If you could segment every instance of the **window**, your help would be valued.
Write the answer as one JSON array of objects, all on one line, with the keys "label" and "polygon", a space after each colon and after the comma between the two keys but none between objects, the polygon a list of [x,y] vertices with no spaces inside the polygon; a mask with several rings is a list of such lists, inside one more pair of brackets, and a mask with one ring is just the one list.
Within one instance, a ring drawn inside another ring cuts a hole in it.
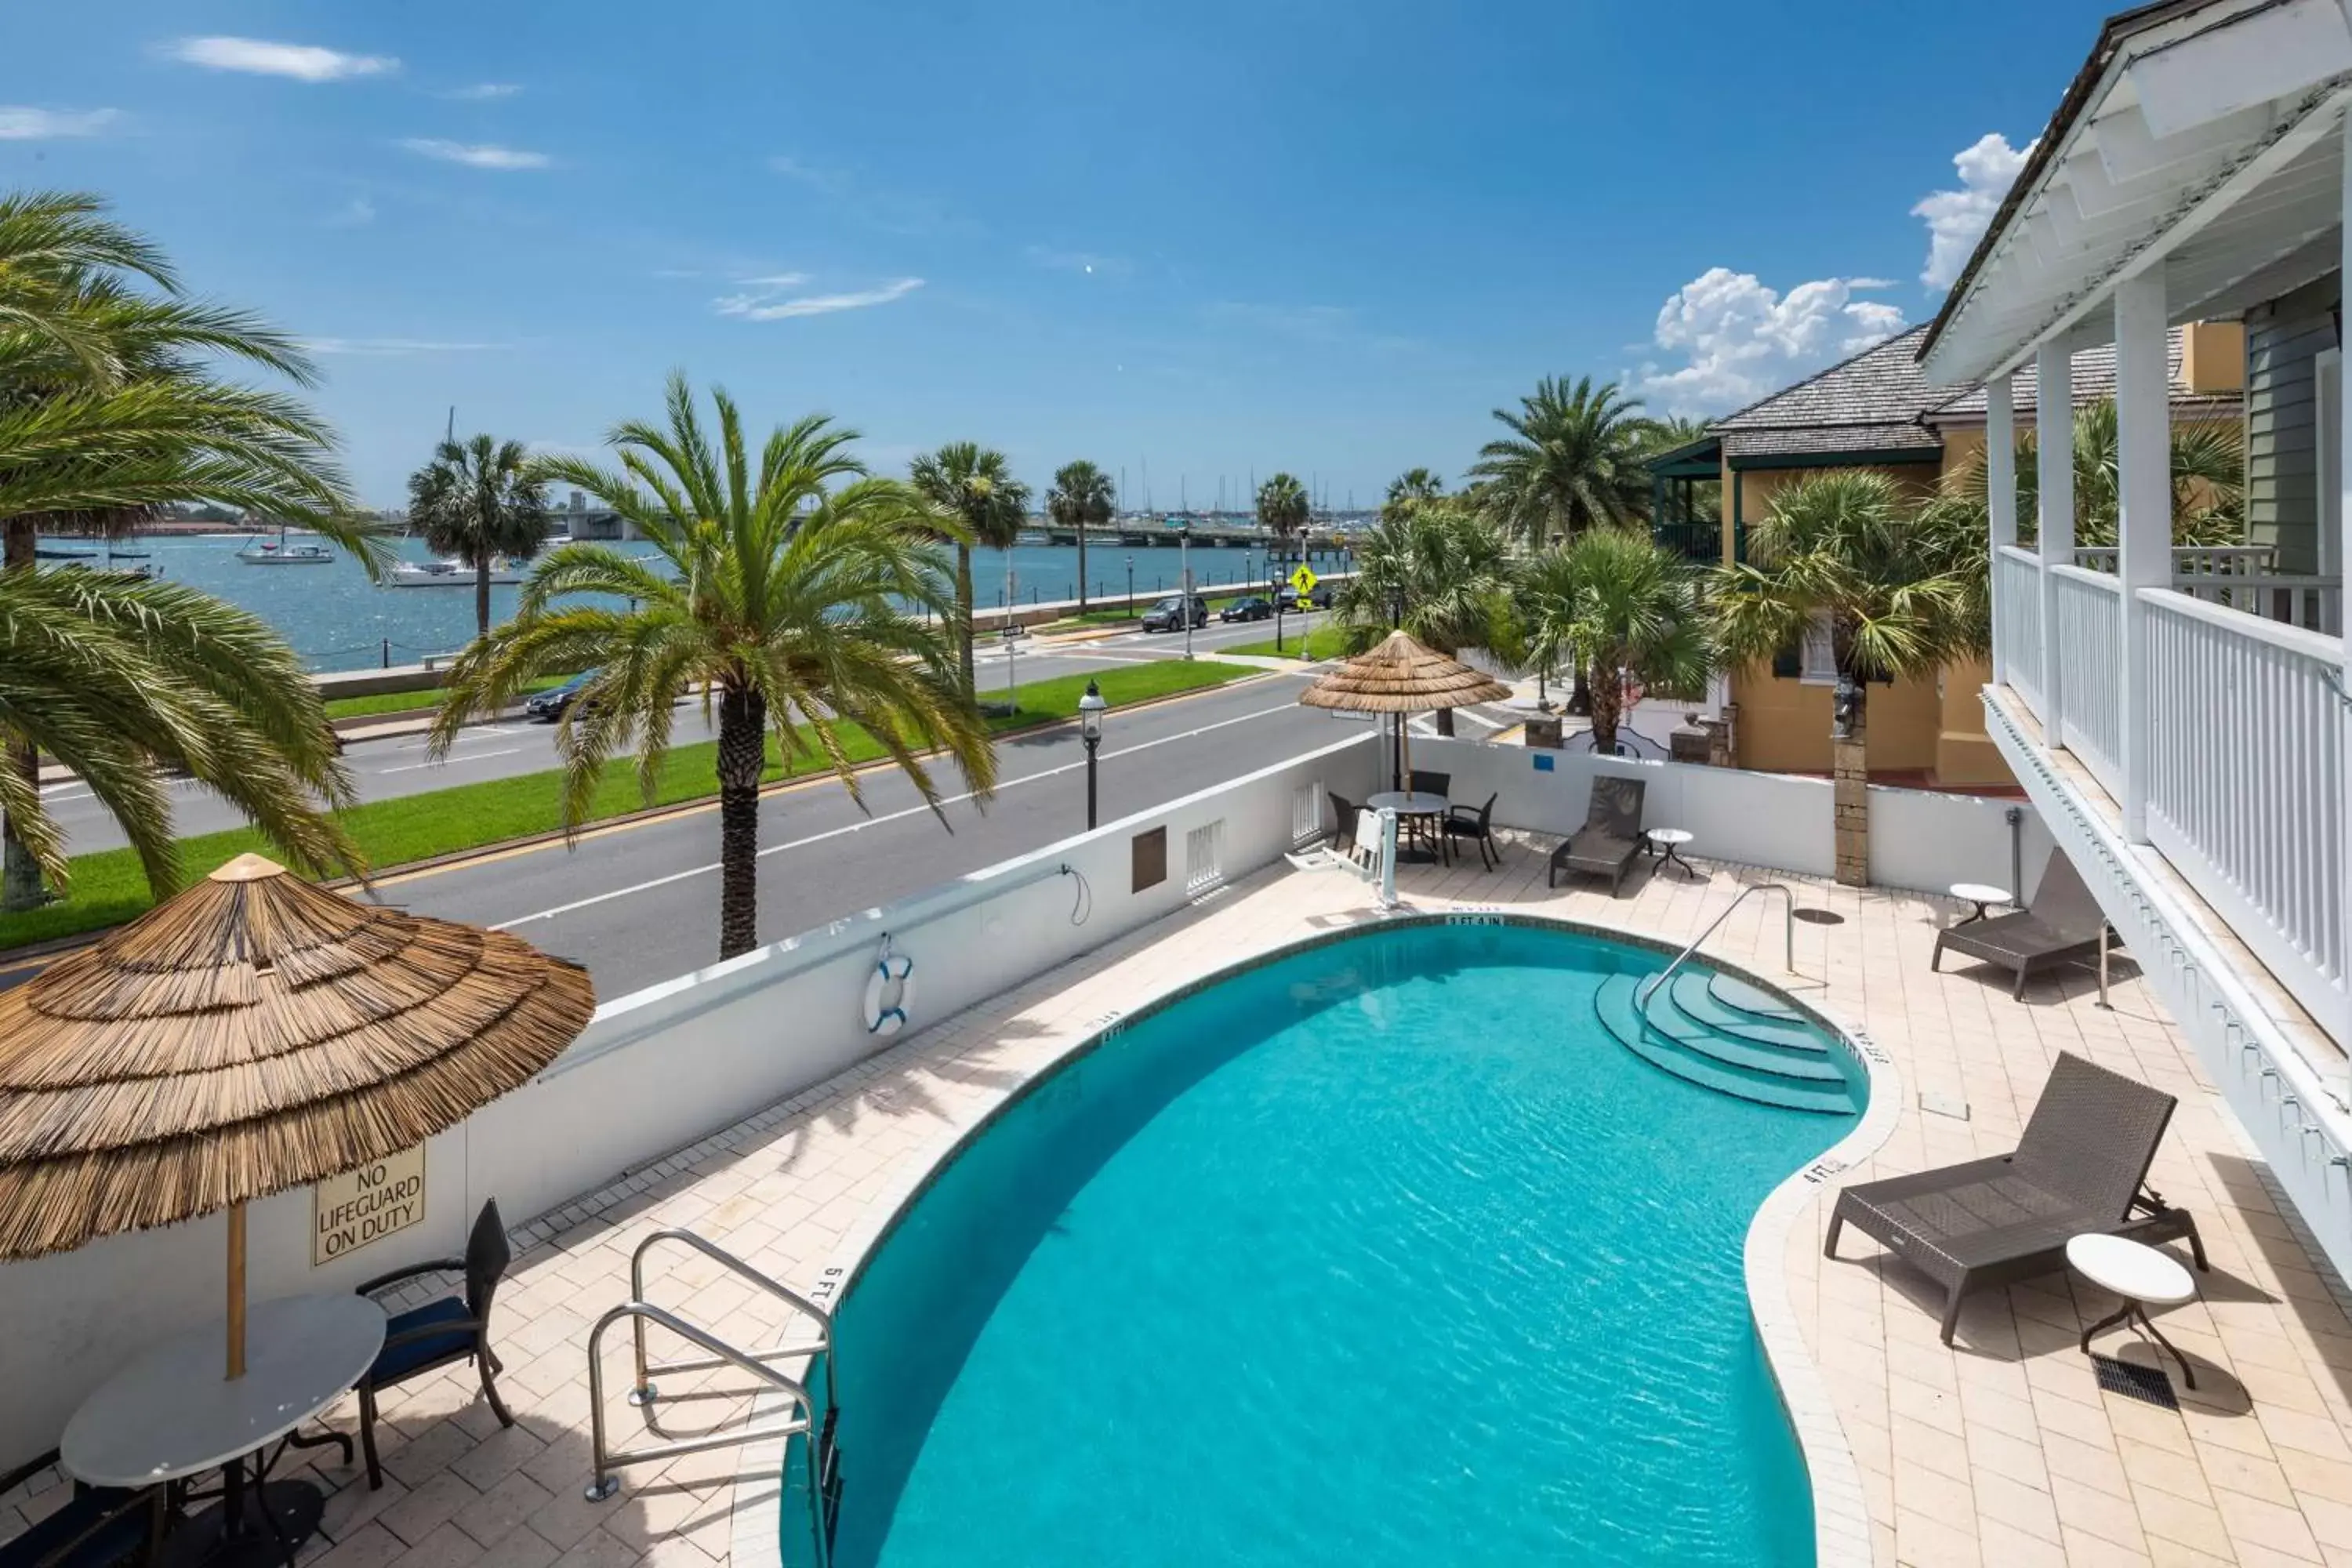
[{"label": "window", "polygon": [[1804,635],[1800,651],[1798,678],[1803,684],[1835,685],[1838,679],[1831,620],[1827,612],[1819,612]]}]

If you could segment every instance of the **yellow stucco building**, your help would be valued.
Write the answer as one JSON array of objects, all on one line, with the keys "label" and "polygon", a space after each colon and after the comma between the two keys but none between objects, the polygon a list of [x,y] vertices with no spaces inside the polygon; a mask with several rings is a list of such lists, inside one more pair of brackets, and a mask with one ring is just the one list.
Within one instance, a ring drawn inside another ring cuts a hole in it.
[{"label": "yellow stucco building", "polygon": [[[1657,500],[1654,531],[1659,540],[1700,559],[1742,560],[1748,524],[1768,511],[1777,490],[1827,469],[1875,470],[1923,497],[1977,457],[1984,443],[1985,406],[1981,390],[1961,395],[1927,385],[1916,363],[1922,327],[1891,339],[1711,425],[1704,438],[1657,458],[1652,466]],[[1868,750],[1873,775],[1949,788],[1997,788],[2015,783],[1985,733],[1979,693],[1988,671],[1974,662],[1944,669],[1935,679],[1901,680],[1871,689],[1868,705]],[[1812,646],[1728,676],[1735,765],[1767,771],[1828,773],[1834,674],[1824,646]],[[2176,330],[2172,343],[2173,418],[2181,424],[2243,421],[2244,335],[2237,323],[2206,323]],[[2078,405],[2112,395],[2113,349],[2102,347],[2076,356],[2073,386]],[[2035,419],[2032,387],[2021,380],[2017,418],[2021,432]],[[1720,496],[1717,512],[1707,515],[1708,485]]]}]

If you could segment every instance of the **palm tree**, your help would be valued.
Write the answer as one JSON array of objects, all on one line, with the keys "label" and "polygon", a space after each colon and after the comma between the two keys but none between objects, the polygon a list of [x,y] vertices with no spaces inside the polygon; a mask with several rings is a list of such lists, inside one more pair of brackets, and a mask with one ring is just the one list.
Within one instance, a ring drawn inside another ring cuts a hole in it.
[{"label": "palm tree", "polygon": [[[261,618],[185,585],[158,581],[134,582],[79,569],[0,572],[0,733],[53,756],[71,769],[118,822],[158,898],[175,889],[179,869],[166,771],[188,774],[236,806],[295,864],[306,869],[362,868],[358,853],[334,819],[320,808],[349,805],[352,796],[316,685],[281,637]],[[62,888],[69,873],[64,846],[34,780],[16,768],[0,768],[0,802],[12,838],[41,873]]]},{"label": "palm tree", "polygon": [[488,434],[477,434],[467,443],[445,438],[431,463],[412,474],[408,481],[411,521],[421,528],[427,547],[437,554],[457,558],[475,572],[478,635],[487,636],[490,628],[491,570],[501,557],[526,557],[538,552],[546,539],[548,520],[544,481],[532,468],[524,447],[518,441],[495,442]]},{"label": "palm tree", "polygon": [[1108,523],[1115,514],[1116,496],[1111,479],[1092,462],[1081,459],[1069,463],[1058,470],[1046,498],[1047,511],[1055,525],[1076,529],[1077,541],[1077,610],[1082,616],[1087,610],[1086,541],[1087,529]]},{"label": "palm tree", "polygon": [[1383,514],[1442,500],[1445,494],[1443,479],[1426,467],[1415,467],[1408,469],[1390,482],[1385,493]]},{"label": "palm tree", "polygon": [[[2176,545],[2228,544],[2243,541],[2244,446],[2236,426],[2215,423],[2179,423],[2170,426],[2168,461],[2173,496],[2173,542]],[[2077,545],[2112,548],[2116,542],[2120,507],[2119,432],[2115,400],[2104,397],[2081,405],[2074,412],[2072,446]],[[2016,471],[2021,536],[2030,542],[2038,514],[2038,442],[2035,431],[2028,430],[2019,438]],[[1989,481],[1985,456],[1979,449],[1958,472],[1954,485],[1981,506]]]},{"label": "palm tree", "polygon": [[1623,397],[1613,382],[1596,386],[1589,376],[1572,384],[1548,376],[1516,412],[1496,408],[1492,414],[1512,435],[1485,444],[1472,475],[1493,482],[1492,501],[1502,522],[1534,544],[1601,523],[1623,524],[1644,512],[1650,488],[1642,459],[1649,450],[1651,422],[1640,416],[1640,401]]},{"label": "palm tree", "polygon": [[[297,399],[219,380],[214,366],[226,357],[309,384],[313,372],[291,339],[246,313],[180,299],[176,276],[157,247],[108,216],[104,203],[85,194],[37,193],[0,195],[0,570],[31,577],[43,527],[114,530],[152,507],[201,500],[302,522],[337,538],[375,569],[387,556],[381,540],[352,510],[326,427]],[[318,773],[311,752],[326,733],[312,686],[287,656],[255,659],[253,683],[219,688],[256,709],[248,717],[265,735],[283,732],[286,715],[304,714],[305,737],[273,765],[223,760],[248,749],[230,736],[211,746],[193,744],[185,712],[167,711],[175,695],[150,683],[155,710],[138,721],[110,711],[117,733],[152,737],[142,767],[175,766],[243,805],[299,863],[331,859],[310,785],[334,799],[342,775]],[[136,845],[169,841],[166,801],[121,754],[97,755],[70,715],[44,722],[37,710],[64,689],[55,665],[41,685],[28,672],[0,730],[12,809],[5,809],[0,907],[21,910],[43,900],[42,869],[59,876],[62,865],[41,848],[37,776],[43,735],[71,741],[101,773],[89,782]],[[121,667],[211,626],[242,646],[248,627],[204,595],[164,595],[146,601],[91,592],[23,599],[25,622],[14,634],[84,646]],[[113,640],[130,632],[97,621],[164,614],[186,617],[179,626],[142,626],[132,645]],[[158,892],[171,885],[169,863],[142,852]],[[99,682],[115,702],[137,689]]]},{"label": "palm tree", "polygon": [[[1930,675],[1950,659],[1984,653],[1983,583],[1988,572],[1983,531],[1955,524],[1949,508],[1911,505],[1893,480],[1879,473],[1851,469],[1809,478],[1776,493],[1768,513],[1750,529],[1748,563],[1713,568],[1711,599],[1717,644],[1727,662],[1746,662],[1770,658],[1812,636],[1824,637],[1840,688],[1832,737],[1853,754],[1837,762],[1841,831],[1838,879],[1857,884],[1867,879],[1866,848],[1857,832],[1866,818],[1866,683]],[[1846,821],[1855,824],[1855,849],[1848,848]]]},{"label": "palm tree", "polygon": [[924,753],[943,750],[979,799],[992,793],[996,765],[982,721],[960,689],[950,627],[956,608],[946,562],[935,542],[945,521],[904,482],[869,477],[849,450],[856,436],[817,415],[773,430],[760,452],[750,452],[737,405],[715,389],[716,445],[682,374],[668,382],[666,426],[629,420],[612,432],[618,468],[567,458],[541,461],[540,477],[593,494],[655,546],[657,563],[589,542],[557,546],[533,568],[514,618],[477,641],[457,659],[430,739],[430,755],[445,755],[470,717],[499,711],[540,675],[593,668],[598,672],[562,719],[558,737],[567,828],[583,820],[610,757],[633,748],[639,782],[649,799],[671,744],[675,705],[692,691],[717,707],[720,848],[719,957],[733,957],[755,945],[758,806],[770,729],[787,757],[818,755],[862,805],[853,742],[857,732],[884,751],[937,813],[942,799]]},{"label": "palm tree", "polygon": [[959,663],[961,689],[968,700],[975,692],[974,598],[971,555],[975,543],[1011,550],[1026,521],[1030,489],[1013,478],[1003,453],[971,442],[953,442],[914,459],[910,482],[925,500],[957,524],[942,533],[955,547],[955,596],[959,613]]},{"label": "palm tree", "polygon": [[[1494,524],[1462,508],[1440,503],[1378,521],[1356,546],[1356,574],[1340,591],[1334,605],[1352,648],[1370,647],[1388,628],[1401,628],[1436,651],[1454,654],[1467,647],[1490,647],[1507,626],[1511,568],[1508,542]],[[1451,710],[1438,710],[1435,721],[1441,734],[1454,733]]]},{"label": "palm tree", "polygon": [[1684,691],[1705,681],[1709,667],[1709,642],[1699,605],[1698,577],[1681,557],[1632,531],[1601,529],[1547,550],[1525,563],[1516,604],[1532,661],[1546,669],[1566,658],[1589,673],[1593,750],[1602,754],[1615,753],[1627,681]]},{"label": "palm tree", "polygon": [[1288,472],[1278,472],[1259,486],[1255,500],[1256,516],[1261,525],[1273,536],[1278,554],[1286,558],[1291,538],[1306,529],[1312,515],[1311,499],[1303,484]]}]

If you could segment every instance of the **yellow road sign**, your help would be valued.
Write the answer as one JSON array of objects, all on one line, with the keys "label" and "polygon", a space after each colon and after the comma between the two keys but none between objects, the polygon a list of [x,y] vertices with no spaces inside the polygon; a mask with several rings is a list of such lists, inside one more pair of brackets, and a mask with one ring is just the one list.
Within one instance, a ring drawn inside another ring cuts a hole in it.
[{"label": "yellow road sign", "polygon": [[1288,578],[1290,585],[1300,594],[1310,594],[1318,582],[1316,575],[1307,565],[1301,563]]}]

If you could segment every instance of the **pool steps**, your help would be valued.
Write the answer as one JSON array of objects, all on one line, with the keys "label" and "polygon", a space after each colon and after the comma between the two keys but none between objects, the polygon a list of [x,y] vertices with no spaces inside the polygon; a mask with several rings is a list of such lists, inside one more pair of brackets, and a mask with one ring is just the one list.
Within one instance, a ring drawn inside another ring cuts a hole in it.
[{"label": "pool steps", "polygon": [[1817,1113],[1852,1115],[1860,1110],[1853,1080],[1831,1054],[1831,1047],[1818,1030],[1797,1022],[1799,1016],[1756,988],[1723,976],[1685,969],[1652,993],[1645,1005],[1637,1005],[1637,994],[1652,976],[1622,973],[1604,980],[1594,1005],[1601,1023],[1621,1044],[1653,1065],[1695,1084],[1760,1104]]}]

